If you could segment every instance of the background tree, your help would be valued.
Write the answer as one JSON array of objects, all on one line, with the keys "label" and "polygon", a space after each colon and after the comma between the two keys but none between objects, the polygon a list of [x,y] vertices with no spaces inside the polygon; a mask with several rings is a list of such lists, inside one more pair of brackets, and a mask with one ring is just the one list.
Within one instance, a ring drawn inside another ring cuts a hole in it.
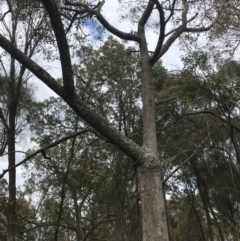
[{"label": "background tree", "polygon": [[[238,239],[238,229],[228,229],[222,224],[227,222],[223,215],[219,215],[224,209],[237,216],[231,215],[233,223],[229,223],[227,227],[238,227],[237,220],[238,211],[229,211],[238,206],[238,198],[239,188],[236,183],[239,176],[237,150],[236,145],[239,133],[238,124],[238,104],[239,100],[238,87],[238,64],[230,62],[217,71],[212,68],[206,55],[200,52],[186,58],[186,68],[182,76],[169,76],[159,95],[167,101],[161,103],[161,107],[158,111],[159,118],[157,124],[163,138],[161,144],[165,161],[169,159],[168,166],[163,172],[166,191],[172,196],[168,203],[170,234],[172,240],[186,240],[192,235],[190,231],[196,228],[194,232],[200,240],[224,240],[232,236],[233,241]],[[176,204],[183,208],[178,211],[171,208]],[[179,215],[184,215],[184,221],[179,225]],[[227,202],[229,207],[223,208]],[[172,178],[168,179],[170,173]],[[170,157],[175,154],[175,158]],[[175,214],[178,218],[174,219]]]},{"label": "background tree", "polygon": [[[33,90],[31,85],[29,82],[30,74],[26,67],[18,63],[13,56],[6,56],[6,52],[4,50],[1,55],[0,65],[1,75],[0,83],[1,87],[0,93],[1,103],[0,109],[1,131],[1,155],[3,155],[7,146],[8,162],[9,167],[14,166],[16,162],[15,147],[16,139],[23,130],[26,125],[26,120],[24,117],[31,107],[30,104],[33,97]],[[14,46],[22,50],[24,54],[30,58],[37,52],[40,50],[39,44],[41,44],[42,36],[36,34],[36,31],[40,31],[45,21],[45,17],[35,13],[27,4],[20,1],[8,2],[1,2],[2,9],[9,9],[9,11],[4,13],[1,19],[1,30]],[[9,181],[8,220],[8,236],[9,240],[14,240],[15,234],[15,222],[16,216],[15,212],[16,206],[16,174],[15,167],[9,171]]]}]

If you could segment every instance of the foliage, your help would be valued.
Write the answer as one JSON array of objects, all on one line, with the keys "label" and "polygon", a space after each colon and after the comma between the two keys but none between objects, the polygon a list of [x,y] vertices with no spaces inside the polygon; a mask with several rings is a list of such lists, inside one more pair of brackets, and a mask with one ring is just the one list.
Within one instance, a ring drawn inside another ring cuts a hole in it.
[{"label": "foliage", "polygon": [[[186,67],[180,76],[169,76],[163,89],[158,96],[169,101],[162,102],[158,111],[158,126],[161,137],[159,148],[163,159],[172,163],[163,171],[163,179],[172,173],[173,175],[165,185],[166,192],[170,195],[167,205],[169,220],[170,236],[172,240],[185,240],[189,238],[196,240],[213,240],[217,239],[224,240],[228,238],[232,240],[238,240],[239,234],[238,230],[239,224],[238,220],[239,188],[237,184],[239,180],[239,123],[239,91],[238,62],[227,63],[216,71],[211,66],[206,55],[196,53],[186,58]],[[196,60],[192,61],[194,56],[198,56]]]}]

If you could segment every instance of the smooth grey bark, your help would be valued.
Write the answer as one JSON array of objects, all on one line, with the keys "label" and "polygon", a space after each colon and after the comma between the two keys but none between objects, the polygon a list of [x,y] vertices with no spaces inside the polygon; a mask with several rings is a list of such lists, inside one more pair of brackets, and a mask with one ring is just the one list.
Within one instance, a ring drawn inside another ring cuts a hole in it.
[{"label": "smooth grey bark", "polygon": [[148,152],[144,159],[143,158],[137,168],[138,176],[139,193],[141,204],[142,241],[153,240],[169,241],[164,196],[161,177],[161,169],[158,157],[157,132],[156,131],[156,119],[155,100],[153,86],[153,82],[152,67],[148,53],[144,27],[145,22],[143,26],[139,25],[139,35],[142,36],[140,44],[141,58],[141,73],[142,91],[143,113],[143,145]]}]

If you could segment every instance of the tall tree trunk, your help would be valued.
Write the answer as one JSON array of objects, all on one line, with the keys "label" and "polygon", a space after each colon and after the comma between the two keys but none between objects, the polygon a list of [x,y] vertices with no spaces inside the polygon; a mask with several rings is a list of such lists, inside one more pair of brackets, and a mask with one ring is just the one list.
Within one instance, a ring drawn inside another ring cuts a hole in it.
[{"label": "tall tree trunk", "polygon": [[142,241],[169,241],[164,197],[161,176],[161,169],[158,154],[156,124],[156,119],[155,102],[153,84],[152,66],[150,62],[144,31],[144,29],[139,28],[139,32],[142,33],[142,40],[140,44],[141,56],[141,76],[142,90],[143,112],[143,148],[145,149],[145,153],[138,167],[138,175],[139,193],[141,205],[142,236]]}]

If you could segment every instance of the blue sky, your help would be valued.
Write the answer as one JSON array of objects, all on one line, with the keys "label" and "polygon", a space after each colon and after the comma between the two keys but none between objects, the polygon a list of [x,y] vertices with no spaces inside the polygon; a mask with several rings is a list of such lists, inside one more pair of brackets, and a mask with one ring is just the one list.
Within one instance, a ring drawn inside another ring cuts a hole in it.
[{"label": "blue sky", "polygon": [[89,18],[85,19],[81,22],[82,26],[88,29],[91,34],[92,32],[92,39],[90,40],[94,41],[104,38],[105,34],[103,31],[99,31],[98,26],[99,28],[99,24],[98,21],[95,20],[95,18]]}]

